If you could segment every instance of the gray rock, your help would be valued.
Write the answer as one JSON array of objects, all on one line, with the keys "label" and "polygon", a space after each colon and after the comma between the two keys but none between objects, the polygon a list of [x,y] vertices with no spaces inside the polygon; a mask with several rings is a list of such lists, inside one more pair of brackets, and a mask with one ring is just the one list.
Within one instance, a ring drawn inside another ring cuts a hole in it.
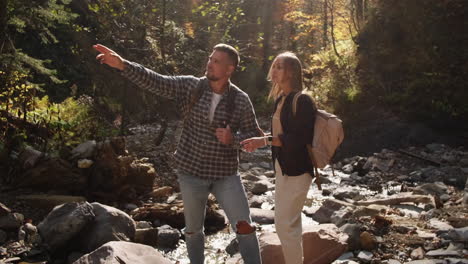
[{"label": "gray rock", "polygon": [[141,229],[152,228],[152,226],[151,222],[145,221],[137,221],[136,224],[136,229]]},{"label": "gray rock", "polygon": [[85,231],[80,233],[79,242],[80,248],[86,252],[93,251],[109,241],[133,241],[135,236],[136,228],[135,223],[129,215],[119,209],[95,202],[91,204],[95,215],[95,220],[87,227]]},{"label": "gray rock", "polygon": [[261,180],[263,181],[255,182],[251,190],[252,193],[255,194],[262,194],[268,191],[269,182],[265,181]]},{"label": "gray rock", "polygon": [[456,154],[452,152],[445,152],[441,157],[442,160],[450,164],[452,164],[456,162],[457,161]]},{"label": "gray rock", "polygon": [[244,170],[248,170],[251,166],[253,164],[249,163],[241,163],[240,166],[241,169]]},{"label": "gray rock", "polygon": [[266,170],[260,167],[252,167],[249,171],[254,175],[255,175],[259,176],[264,174],[265,171]]},{"label": "gray rock", "polygon": [[451,198],[452,197],[448,194],[442,194],[439,198],[442,203],[444,203],[448,202]]},{"label": "gray rock", "polygon": [[459,228],[457,228],[449,230],[448,235],[451,239],[458,242],[462,242],[467,243],[468,241],[468,225],[467,227]]},{"label": "gray rock", "polygon": [[465,184],[464,193],[463,199],[462,201],[465,206],[468,206],[468,178]]},{"label": "gray rock", "polygon": [[405,264],[446,264],[448,263],[444,260],[438,259],[425,259],[423,260],[417,260],[413,261],[405,262]]},{"label": "gray rock", "polygon": [[461,167],[455,166],[452,166],[448,167],[442,167],[441,170],[444,174],[444,180],[443,178],[444,183],[457,187],[460,189],[464,189],[467,179],[468,181],[468,173],[464,171]]},{"label": "gray rock", "polygon": [[239,252],[239,244],[236,238],[234,238],[226,247],[225,251],[231,256]]},{"label": "gray rock", "polygon": [[341,208],[341,209],[334,212],[330,218],[331,223],[332,223],[339,227],[348,222],[348,221],[352,216],[352,209],[350,208]]},{"label": "gray rock", "polygon": [[450,258],[446,258],[447,264],[468,264],[468,259],[464,258],[465,259]]},{"label": "gray rock", "polygon": [[428,144],[427,143],[426,148],[433,152],[441,152],[445,150],[445,146],[444,144],[430,143],[432,144]]},{"label": "gray rock", "polygon": [[19,228],[22,224],[24,220],[24,216],[22,214],[18,213],[8,213],[8,214],[0,216],[0,229],[9,230],[15,229]]},{"label": "gray rock", "polygon": [[345,224],[339,228],[339,229],[348,235],[348,241],[347,239],[348,246],[348,250],[354,251],[355,250],[361,249],[360,238],[361,229],[360,225],[356,224]]},{"label": "gray rock", "polygon": [[360,193],[359,190],[345,190],[341,191],[338,191],[333,193],[333,197],[337,198],[336,199],[345,201],[349,199],[350,200],[359,200]]},{"label": "gray rock", "polygon": [[467,157],[460,159],[460,160],[459,162],[462,167],[468,167],[468,157]]},{"label": "gray rock", "polygon": [[410,227],[402,225],[394,225],[392,226],[395,231],[401,234],[406,234],[411,231],[415,229],[414,227]]},{"label": "gray rock", "polygon": [[168,225],[164,225],[160,227],[158,227],[158,247],[163,248],[167,248],[174,249],[176,246],[181,236],[181,234],[178,229],[173,228]]},{"label": "gray rock", "polygon": [[358,259],[364,262],[370,262],[372,260],[373,254],[372,252],[366,251],[360,251],[357,256]]},{"label": "gray rock", "polygon": [[437,182],[433,183],[427,183],[416,187],[413,191],[414,194],[420,194],[424,195],[429,194],[434,195],[438,195],[440,196],[444,194],[447,194],[448,189],[446,185],[442,182]]},{"label": "gray rock", "polygon": [[72,264],[118,264],[127,263],[150,264],[169,264],[173,262],[165,258],[155,249],[149,246],[133,243],[121,241],[112,241],[103,245],[94,251],[83,256]]},{"label": "gray rock", "polygon": [[132,203],[126,203],[124,206],[125,209],[131,211],[132,211],[138,208],[138,206]]},{"label": "gray rock", "polygon": [[395,160],[393,159],[380,159],[376,157],[369,157],[363,167],[363,169],[367,171],[372,170],[376,170],[376,169],[383,172],[387,172],[393,165],[395,162]]},{"label": "gray rock", "polygon": [[95,140],[91,140],[80,144],[71,151],[71,158],[73,159],[77,158],[81,159],[94,157],[92,156],[94,155],[96,148],[97,144]]},{"label": "gray rock", "polygon": [[353,167],[351,164],[347,164],[342,167],[342,171],[345,173],[350,174],[352,173],[354,168]]},{"label": "gray rock", "polygon": [[272,166],[270,162],[262,162],[258,165],[261,165],[259,166],[265,169],[271,169]]},{"label": "gray rock", "polygon": [[340,261],[348,260],[354,257],[354,256],[353,252],[346,252],[340,256],[337,260]]},{"label": "gray rock", "polygon": [[320,223],[330,223],[331,221],[331,217],[335,211],[337,211],[341,209],[341,208],[348,207],[354,208],[355,206],[349,203],[333,199],[328,199],[323,202],[321,207],[313,214],[312,218],[316,221]]},{"label": "gray rock", "polygon": [[306,216],[312,217],[320,207],[316,206],[311,206],[313,207],[304,207],[303,212]]},{"label": "gray rock", "polygon": [[253,221],[260,224],[273,224],[274,222],[274,211],[270,210],[255,208],[250,208],[250,209],[252,220]]},{"label": "gray rock", "polygon": [[45,154],[35,149],[30,146],[27,146],[26,148],[22,150],[19,156],[19,160],[21,165],[22,165],[22,168],[26,170],[35,167],[38,162],[44,157],[46,156]]},{"label": "gray rock", "polygon": [[431,257],[445,257],[449,256],[456,257],[462,257],[463,255],[461,252],[463,245],[455,245],[457,244],[450,243],[449,247],[446,249],[440,249],[429,251],[426,254],[426,256]]},{"label": "gray rock", "polygon": [[37,227],[40,235],[48,246],[49,250],[54,251],[66,245],[69,241],[83,230],[85,226],[92,222],[95,216],[92,205],[87,202],[82,202],[80,203],[68,203],[55,207],[47,216],[43,221],[39,223]]},{"label": "gray rock", "polygon": [[247,173],[243,175],[242,178],[244,180],[253,181],[251,182],[256,182],[260,180],[261,179],[257,176],[253,175],[249,173]]},{"label": "gray rock", "polygon": [[435,218],[433,218],[429,220],[428,226],[429,226],[439,231],[448,231],[454,228],[448,223]]},{"label": "gray rock", "polygon": [[249,199],[249,204],[251,208],[261,208],[261,206],[263,203],[263,199],[260,197],[255,195],[253,196]]},{"label": "gray rock", "polygon": [[156,247],[158,244],[158,229],[156,228],[147,228],[143,229],[137,229],[135,233],[135,235],[134,242],[151,246]]},{"label": "gray rock", "polygon": [[424,253],[425,255],[424,249],[421,247],[417,247],[419,248],[414,249],[410,254],[411,259],[417,260],[425,258],[424,257]]},{"label": "gray rock", "polygon": [[5,241],[6,243],[7,237],[7,233],[2,230],[0,230],[0,245],[2,245]]}]

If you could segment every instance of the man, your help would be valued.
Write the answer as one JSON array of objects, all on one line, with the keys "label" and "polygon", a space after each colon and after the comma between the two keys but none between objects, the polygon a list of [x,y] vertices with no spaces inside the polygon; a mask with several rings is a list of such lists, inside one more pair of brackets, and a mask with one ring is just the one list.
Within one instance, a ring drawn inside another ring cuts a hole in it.
[{"label": "man", "polygon": [[[184,231],[189,258],[192,264],[202,264],[204,260],[204,228],[205,208],[209,193],[213,193],[226,214],[239,242],[239,249],[245,263],[261,263],[258,242],[254,228],[251,224],[250,212],[245,192],[238,173],[238,152],[241,141],[259,134],[259,128],[251,102],[247,94],[229,81],[239,62],[239,56],[237,50],[227,44],[219,44],[214,47],[207,63],[205,77],[199,78],[192,76],[163,76],[136,63],[125,60],[109,48],[99,44],[92,46],[101,53],[95,58],[101,62],[119,70],[123,75],[141,88],[162,96],[174,99],[177,107],[185,117],[182,134],[175,153],[175,158],[178,169],[178,179],[184,204],[185,227]],[[197,91],[201,91],[201,96],[194,96]]]}]

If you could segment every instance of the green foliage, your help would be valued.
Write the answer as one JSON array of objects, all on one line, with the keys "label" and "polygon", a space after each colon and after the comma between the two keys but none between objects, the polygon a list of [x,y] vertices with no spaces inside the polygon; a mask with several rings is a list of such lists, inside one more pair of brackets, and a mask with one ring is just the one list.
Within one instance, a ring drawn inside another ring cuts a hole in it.
[{"label": "green foliage", "polygon": [[[36,86],[26,83],[27,75],[14,71],[8,74],[4,72],[0,71],[0,110],[1,114],[0,123],[0,134],[1,142],[12,148],[20,146],[24,143],[35,144],[39,147],[44,147],[47,149],[58,150],[78,144],[90,138],[101,139],[110,135],[117,135],[118,129],[106,123],[103,119],[99,117],[93,107],[94,103],[92,99],[88,97],[80,97],[78,100],[71,97],[60,103],[54,103],[49,101],[49,97],[45,96],[41,99],[35,96],[37,91]],[[30,129],[41,128],[49,132],[40,136],[32,134]],[[49,139],[48,135],[53,135]],[[19,123],[20,118],[23,122]]]},{"label": "green foliage", "polygon": [[[0,47],[0,69],[4,69],[8,74],[15,71],[23,73],[27,75],[27,81],[31,83],[40,83],[46,85],[59,85],[65,82],[54,68],[51,60],[47,58],[48,50],[51,46],[59,43],[60,39],[58,36],[62,28],[68,28],[77,17],[77,15],[71,12],[67,6],[72,1],[68,0],[59,1],[55,0],[35,1],[18,0],[14,1],[6,1],[7,5],[0,8],[5,8],[1,11],[5,16],[0,19],[6,26],[0,28]],[[54,46],[54,52],[66,50],[65,46],[58,49]]]},{"label": "green foliage", "polygon": [[465,1],[458,0],[439,1],[435,0],[395,1],[379,1],[371,15],[369,22],[358,38],[359,46],[359,64],[361,83],[364,88],[365,96],[377,99],[379,104],[384,104],[408,116],[426,119],[430,119],[443,117],[463,120],[467,120],[468,109],[467,70],[468,53],[466,47],[468,37],[466,16],[468,12],[468,7]]},{"label": "green foliage", "polygon": [[198,30],[207,32],[210,38],[208,41],[212,46],[220,42],[228,43],[238,48],[238,40],[234,38],[232,32],[237,30],[236,29],[241,25],[245,23],[245,14],[241,6],[245,0],[236,0],[232,1],[205,1],[191,11],[196,15],[199,15],[202,20],[200,20]]},{"label": "green foliage", "polygon": [[48,148],[58,150],[64,147],[71,147],[90,139],[96,139],[101,140],[107,136],[114,136],[118,134],[118,129],[108,124],[96,114],[93,108],[93,100],[85,96],[75,99],[71,97],[60,103],[54,103],[50,102],[48,97],[45,96],[41,99],[36,99],[36,110],[28,115],[30,120],[41,120],[38,122],[47,127],[51,130],[53,136],[49,143]]},{"label": "green foliage", "polygon": [[7,112],[16,113],[18,118],[22,115],[25,116],[32,106],[35,94],[37,90],[35,85],[28,84],[26,80],[27,75],[21,73],[17,71],[15,71],[8,73],[0,71],[0,109]]},{"label": "green foliage", "polygon": [[327,108],[332,111],[341,111],[349,104],[356,103],[357,97],[361,94],[361,89],[357,80],[356,71],[356,65],[357,61],[354,55],[355,48],[353,41],[342,41],[336,45],[341,56],[337,56],[331,47],[316,54],[311,56],[310,64],[311,66],[305,69],[304,79],[305,85],[309,92],[316,102],[322,108]]}]

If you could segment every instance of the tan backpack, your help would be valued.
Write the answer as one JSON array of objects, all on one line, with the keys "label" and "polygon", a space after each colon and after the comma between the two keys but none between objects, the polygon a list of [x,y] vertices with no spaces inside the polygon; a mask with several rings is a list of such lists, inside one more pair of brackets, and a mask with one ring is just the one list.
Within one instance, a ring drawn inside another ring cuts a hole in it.
[{"label": "tan backpack", "polygon": [[[319,174],[317,168],[323,168],[331,162],[336,150],[342,142],[344,138],[344,134],[342,122],[337,116],[327,112],[324,110],[317,110],[314,128],[314,133],[312,143],[307,145],[309,156],[315,169],[315,181],[317,184],[320,191],[321,189]],[[295,94],[292,105],[293,109],[293,115],[296,115],[297,101],[301,94],[300,92]],[[333,175],[334,174],[333,167],[332,168]]]}]

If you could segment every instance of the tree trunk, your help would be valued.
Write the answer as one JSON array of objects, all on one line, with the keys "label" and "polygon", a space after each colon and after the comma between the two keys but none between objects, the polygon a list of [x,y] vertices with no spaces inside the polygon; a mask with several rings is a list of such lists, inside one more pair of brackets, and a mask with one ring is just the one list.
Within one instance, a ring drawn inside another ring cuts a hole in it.
[{"label": "tree trunk", "polygon": [[323,29],[322,44],[325,49],[328,45],[328,33],[327,35],[328,29],[328,9],[327,0],[324,0],[323,3]]},{"label": "tree trunk", "polygon": [[337,50],[336,45],[336,41],[334,31],[334,9],[335,7],[333,2],[330,6],[329,4],[330,10],[330,20],[331,18],[330,24],[331,36],[333,48],[335,53],[337,57],[341,58],[341,57]]},{"label": "tree trunk", "polygon": [[362,28],[363,16],[364,18],[363,11],[363,0],[354,0],[355,7],[356,13],[356,17],[358,30],[360,30]]},{"label": "tree trunk", "polygon": [[0,54],[4,53],[3,52],[3,50],[4,44],[7,38],[6,37],[7,31],[6,33],[7,17],[7,10],[8,0],[0,0]]},{"label": "tree trunk", "polygon": [[276,0],[264,0],[265,6],[264,4],[265,7],[263,11],[263,29],[264,33],[263,46],[263,63],[262,68],[265,73],[268,71],[269,67],[269,61],[268,59],[271,54],[271,42],[273,30],[274,25],[272,17],[275,10],[274,10],[276,6],[277,5]]},{"label": "tree trunk", "polygon": [[161,26],[160,45],[161,55],[163,63],[165,63],[165,30],[166,12],[166,0],[162,0],[162,11]]}]

